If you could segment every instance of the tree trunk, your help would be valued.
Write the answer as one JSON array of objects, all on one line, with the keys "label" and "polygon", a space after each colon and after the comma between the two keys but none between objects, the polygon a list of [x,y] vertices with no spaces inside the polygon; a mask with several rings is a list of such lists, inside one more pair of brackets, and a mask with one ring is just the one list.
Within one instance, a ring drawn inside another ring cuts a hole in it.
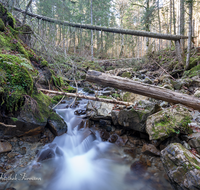
[{"label": "tree trunk", "polygon": [[[155,38],[162,39],[171,40],[175,40],[186,39],[188,38],[187,36],[177,35],[163,34],[150,32],[144,31],[140,31],[134,30],[124,29],[109,27],[97,26],[86,24],[81,24],[70,22],[57,20],[55,19],[39,15],[28,12],[27,11],[27,15],[50,22],[63,25],[68,26],[79,28],[88,29],[92,30],[103,31],[113,33],[117,33],[122,34],[139,36]],[[14,9],[23,13],[26,12],[16,7]]]},{"label": "tree trunk", "polygon": [[[185,15],[184,4],[185,0],[180,0],[180,35],[184,35],[185,31],[184,29],[185,23]],[[184,40],[181,39],[181,43],[183,50],[185,45],[184,43]]]},{"label": "tree trunk", "polygon": [[191,0],[188,2],[189,10],[189,25],[188,40],[188,47],[187,51],[186,66],[185,68],[186,70],[189,69],[190,59],[191,48],[192,38],[192,20],[193,4],[193,0]]},{"label": "tree trunk", "polygon": [[[158,17],[159,29],[159,33],[161,33],[161,27],[160,14],[160,0],[157,1],[158,13]],[[159,52],[161,48],[161,39],[159,39]]]},{"label": "tree trunk", "polygon": [[167,89],[156,86],[146,84],[131,80],[132,79],[126,79],[121,77],[111,76],[100,72],[89,70],[87,73],[86,77],[86,81],[87,81],[95,83],[106,86],[112,87],[126,91],[157,99],[177,104],[179,103],[197,110],[200,110],[200,101],[198,98],[184,94],[183,94]]},{"label": "tree trunk", "polygon": [[32,2],[32,0],[30,0],[27,5],[24,13],[24,18],[22,24],[23,26],[26,22],[26,17],[28,9]]},{"label": "tree trunk", "polygon": [[175,8],[175,4],[174,0],[172,0],[173,2],[172,1],[173,13],[173,19],[174,31],[174,35],[176,35],[176,21]]},{"label": "tree trunk", "polygon": [[[91,30],[91,61],[93,61],[94,60],[93,55],[93,30]],[[93,14],[92,1],[94,0],[91,0],[91,25],[93,25]]]}]

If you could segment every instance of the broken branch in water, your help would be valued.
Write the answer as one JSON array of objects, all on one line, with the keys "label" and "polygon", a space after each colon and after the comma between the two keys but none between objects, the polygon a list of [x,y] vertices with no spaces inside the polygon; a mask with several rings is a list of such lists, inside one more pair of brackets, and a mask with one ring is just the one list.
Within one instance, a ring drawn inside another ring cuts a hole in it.
[{"label": "broken branch in water", "polygon": [[50,93],[50,94],[65,95],[67,96],[80,98],[87,99],[91,100],[104,102],[109,103],[124,105],[128,106],[134,104],[131,102],[126,102],[109,99],[99,98],[98,97],[86,96],[82,94],[70,93],[55,91],[43,89],[37,89],[43,92]]},{"label": "broken branch in water", "polygon": [[8,125],[1,122],[0,121],[0,125],[2,125],[6,127],[12,127],[13,128],[17,126],[15,125]]}]

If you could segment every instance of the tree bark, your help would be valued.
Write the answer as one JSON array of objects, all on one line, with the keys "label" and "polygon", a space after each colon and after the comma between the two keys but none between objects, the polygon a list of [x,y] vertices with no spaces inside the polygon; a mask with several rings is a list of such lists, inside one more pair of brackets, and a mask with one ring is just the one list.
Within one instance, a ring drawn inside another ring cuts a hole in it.
[{"label": "tree bark", "polygon": [[[185,31],[184,32],[185,20],[185,15],[184,4],[185,0],[180,0],[180,35],[184,35]],[[182,49],[183,47],[184,49],[185,44],[184,46],[184,40],[181,40]]]},{"label": "tree bark", "polygon": [[157,99],[158,99],[169,102],[178,104],[179,103],[197,110],[200,110],[200,99],[199,99],[195,97],[180,93],[167,89],[156,86],[146,84],[134,81],[130,79],[127,79],[120,77],[108,75],[100,72],[89,70],[87,73],[86,77],[86,81],[87,81],[99,84],[106,86],[112,87],[126,91]]},{"label": "tree bark", "polygon": [[124,105],[128,106],[134,104],[130,102],[117,101],[119,100],[111,99],[107,99],[101,98],[90,96],[86,96],[82,94],[70,93],[55,91],[43,89],[37,89],[39,90],[46,93],[61,95],[65,95],[67,96],[80,98],[87,99],[95,101],[99,101],[109,103]]},{"label": "tree bark", "polygon": [[185,68],[186,70],[189,69],[190,59],[191,48],[192,38],[192,16],[193,4],[193,0],[191,0],[188,2],[189,10],[189,25],[188,40],[188,47],[187,51],[186,66]]},{"label": "tree bark", "polygon": [[32,2],[32,0],[30,0],[27,5],[24,13],[24,17],[22,25],[24,25],[26,21],[26,17],[28,9]]},{"label": "tree bark", "polygon": [[[161,39],[172,40],[176,40],[185,39],[189,38],[187,36],[177,35],[163,34],[150,32],[144,31],[140,31],[134,30],[124,29],[109,27],[97,26],[86,24],[82,24],[65,21],[62,21],[47,17],[27,12],[26,14],[30,16],[50,22],[67,26],[75,27],[85,29],[95,30],[99,31],[103,31],[113,33],[117,33],[122,34],[139,36],[155,38]],[[15,10],[20,12],[24,13],[25,11],[18,8],[14,7]]]},{"label": "tree bark", "polygon": [[[94,60],[93,55],[93,30],[91,30],[91,61],[93,61]],[[91,0],[91,25],[93,25],[93,10],[92,1],[94,0]]]}]

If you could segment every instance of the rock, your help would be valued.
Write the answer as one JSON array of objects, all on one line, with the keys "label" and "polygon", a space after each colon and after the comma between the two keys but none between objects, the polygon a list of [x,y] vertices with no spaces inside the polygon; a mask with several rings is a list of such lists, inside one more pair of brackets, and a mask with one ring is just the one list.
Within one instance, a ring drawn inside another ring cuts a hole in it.
[{"label": "rock", "polygon": [[114,143],[117,144],[119,146],[125,146],[128,141],[128,137],[125,135],[123,136],[118,136],[118,138],[116,142]]},{"label": "rock", "polygon": [[147,100],[148,98],[148,97],[136,94],[130,92],[126,92],[119,95],[121,95],[121,98],[123,101],[132,102],[143,100]]},{"label": "rock", "polygon": [[194,94],[195,97],[200,98],[200,90],[197,90]]},{"label": "rock", "polygon": [[0,153],[9,152],[12,150],[12,145],[8,142],[0,142]]},{"label": "rock", "polygon": [[180,105],[176,105],[176,106],[170,108],[166,108],[166,109],[152,115],[147,118],[146,127],[146,131],[149,135],[150,140],[155,139],[153,140],[160,139],[162,140],[168,137],[172,136],[175,134],[179,134],[179,133],[183,134],[187,134],[192,133],[192,129],[188,126],[188,123],[190,123],[192,118],[189,111],[184,107]]},{"label": "rock", "polygon": [[45,160],[50,159],[55,157],[55,153],[53,149],[49,148],[47,149],[43,151],[42,151],[37,160],[37,162],[40,162]]},{"label": "rock", "polygon": [[183,84],[183,83],[182,79],[178,79],[178,80],[173,81],[175,80],[171,80],[171,84],[172,84],[174,89],[176,90],[180,90],[182,88]]},{"label": "rock", "polygon": [[129,155],[133,158],[136,158],[137,154],[137,149],[136,148],[133,148],[129,149],[125,149],[124,152],[125,153]]},{"label": "rock", "polygon": [[[141,132],[146,132],[145,127],[146,129],[146,121],[148,116],[156,112],[156,106],[154,103],[147,101],[141,101],[136,105],[139,105],[135,108],[133,108],[129,110],[127,109],[119,111],[118,118],[118,123],[122,126],[127,127],[134,130]],[[116,123],[116,120],[114,120],[113,123]],[[114,115],[112,112],[111,113],[111,115]],[[114,116],[113,118],[115,119]]]},{"label": "rock", "polygon": [[118,137],[118,136],[119,135],[113,134],[109,137],[108,142],[113,143],[115,143],[117,141]]},{"label": "rock", "polygon": [[87,116],[92,117],[90,118],[94,120],[105,119],[111,119],[111,112],[114,106],[114,104],[101,102],[93,101],[89,101],[87,105],[87,109],[86,107],[87,112]]},{"label": "rock", "polygon": [[100,119],[99,122],[99,126],[104,127],[108,125],[111,125],[111,121],[110,120],[106,120]]},{"label": "rock", "polygon": [[148,73],[146,72],[149,70],[146,69],[141,70],[137,71],[142,74]]},{"label": "rock", "polygon": [[101,94],[104,96],[108,96],[112,94],[112,92],[110,91],[101,91]]},{"label": "rock", "polygon": [[196,149],[199,155],[200,153],[200,133],[194,133],[190,135],[189,134],[190,141],[189,139],[188,143],[191,147]]},{"label": "rock", "polygon": [[15,152],[10,152],[9,154],[8,152],[8,156],[7,154],[8,158],[13,158],[18,155],[20,154]]},{"label": "rock", "polygon": [[113,110],[112,109],[111,114],[112,121],[114,125],[118,125],[118,121],[119,111],[121,110]]},{"label": "rock", "polygon": [[147,165],[144,163],[140,161],[135,161],[131,166],[130,168],[133,173],[139,176],[140,176],[144,175],[147,169]]},{"label": "rock", "polygon": [[147,78],[145,78],[143,82],[147,84],[152,84],[153,83],[151,79]]},{"label": "rock", "polygon": [[104,129],[103,128],[100,132],[100,136],[102,139],[107,141],[108,140],[110,136],[108,132]]},{"label": "rock", "polygon": [[44,131],[44,128],[46,124],[46,122],[40,122],[33,118],[30,113],[27,112],[25,115],[25,113],[17,118],[7,117],[1,116],[0,114],[0,121],[6,124],[13,125],[17,125],[15,126],[17,127],[13,128],[2,126],[0,128],[0,138],[9,138],[25,136],[32,135],[36,135]]},{"label": "rock", "polygon": [[50,130],[55,136],[59,136],[67,132],[67,125],[61,117],[57,114],[53,112],[50,116],[47,121],[47,126]]},{"label": "rock", "polygon": [[154,145],[150,144],[144,144],[142,148],[142,153],[149,155],[160,156],[160,152]]},{"label": "rock", "polygon": [[193,190],[200,189],[200,159],[198,158],[180,144],[178,143],[173,143],[175,144],[171,144],[163,150],[161,152],[161,159],[162,161],[167,174],[171,181],[175,189],[179,190]]},{"label": "rock", "polygon": [[170,90],[174,90],[172,86],[173,85],[167,84],[166,84],[162,87]]}]

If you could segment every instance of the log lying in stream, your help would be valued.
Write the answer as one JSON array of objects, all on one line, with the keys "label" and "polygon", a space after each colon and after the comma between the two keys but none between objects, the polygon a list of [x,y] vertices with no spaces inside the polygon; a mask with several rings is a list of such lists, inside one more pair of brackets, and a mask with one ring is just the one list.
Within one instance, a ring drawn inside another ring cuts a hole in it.
[{"label": "log lying in stream", "polygon": [[55,91],[43,89],[37,89],[39,90],[46,93],[61,95],[65,95],[67,96],[80,98],[87,99],[91,100],[104,102],[109,103],[117,104],[121,105],[125,105],[128,106],[134,104],[130,102],[117,101],[119,100],[111,99],[107,99],[95,97],[90,96],[86,96],[82,94],[70,93]]},{"label": "log lying in stream", "polygon": [[87,73],[86,77],[86,81],[87,81],[99,84],[105,86],[112,87],[126,91],[157,99],[165,101],[176,104],[179,103],[194,109],[196,110],[200,110],[200,101],[198,98],[188,95],[176,92],[175,92],[171,90],[156,86],[146,84],[131,80],[132,79],[127,79],[120,77],[108,75],[97,71],[89,70]]}]

